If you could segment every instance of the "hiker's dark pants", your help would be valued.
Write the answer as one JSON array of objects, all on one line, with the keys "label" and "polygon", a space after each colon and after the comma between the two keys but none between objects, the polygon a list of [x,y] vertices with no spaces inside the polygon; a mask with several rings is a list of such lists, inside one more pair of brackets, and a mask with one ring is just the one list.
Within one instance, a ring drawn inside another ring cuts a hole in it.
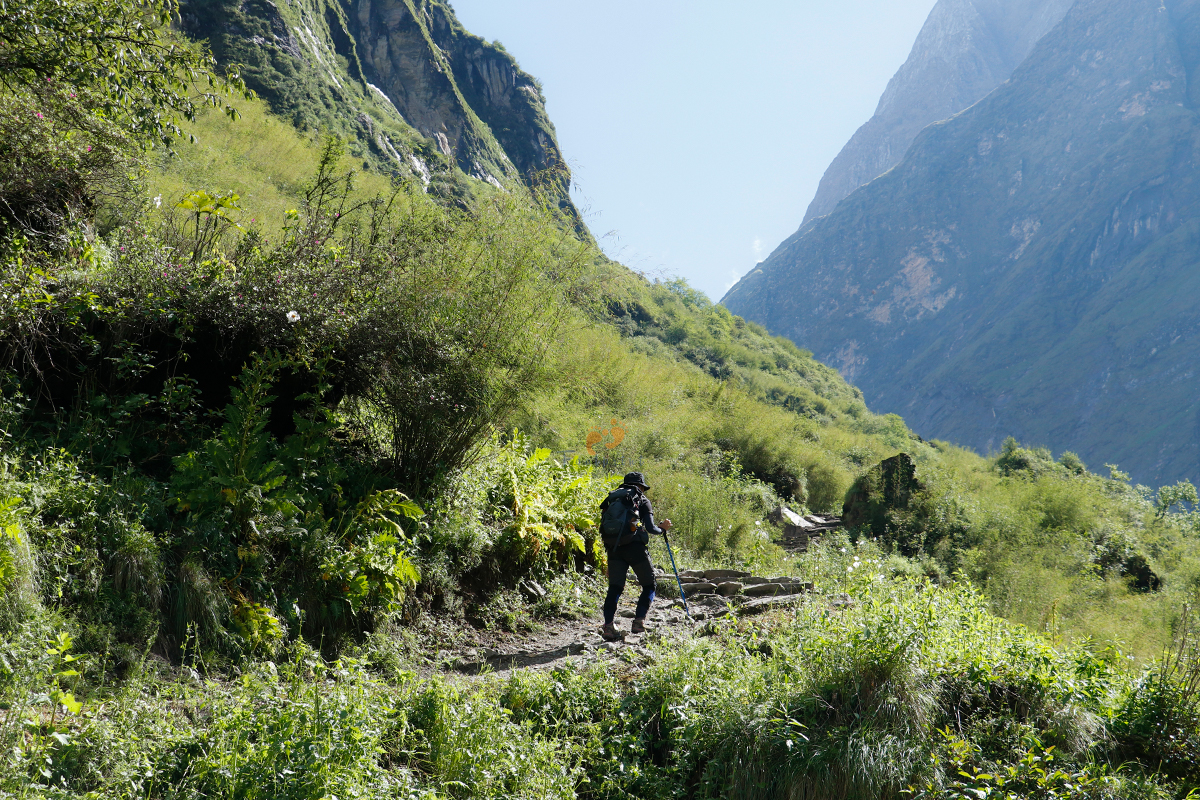
[{"label": "hiker's dark pants", "polygon": [[608,588],[607,595],[603,608],[605,624],[613,623],[619,599],[624,589],[628,570],[632,568],[641,587],[641,593],[636,607],[635,616],[639,619],[645,618],[655,595],[655,576],[648,549],[645,544],[635,542],[607,550],[608,564]]}]

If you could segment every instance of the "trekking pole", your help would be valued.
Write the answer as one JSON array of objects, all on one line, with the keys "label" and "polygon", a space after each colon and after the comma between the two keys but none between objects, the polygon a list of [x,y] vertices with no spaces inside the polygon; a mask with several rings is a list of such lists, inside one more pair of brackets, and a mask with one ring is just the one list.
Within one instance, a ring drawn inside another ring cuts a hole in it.
[{"label": "trekking pole", "polygon": [[690,612],[679,574],[670,544],[665,529],[663,535],[676,579],[682,601],[684,606],[685,612],[690,619],[692,618]]}]

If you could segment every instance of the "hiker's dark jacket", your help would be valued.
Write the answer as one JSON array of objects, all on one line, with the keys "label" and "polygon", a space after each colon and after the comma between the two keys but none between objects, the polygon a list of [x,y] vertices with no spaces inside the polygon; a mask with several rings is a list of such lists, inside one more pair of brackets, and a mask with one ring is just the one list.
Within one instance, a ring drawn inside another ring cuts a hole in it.
[{"label": "hiker's dark jacket", "polygon": [[[635,489],[638,499],[639,516],[641,524],[633,541],[645,544],[649,543],[649,534],[663,535],[664,531],[655,524],[652,507],[649,500],[639,487],[625,485],[621,488],[630,488]],[[601,511],[607,508],[608,502],[607,498],[600,504]]]}]

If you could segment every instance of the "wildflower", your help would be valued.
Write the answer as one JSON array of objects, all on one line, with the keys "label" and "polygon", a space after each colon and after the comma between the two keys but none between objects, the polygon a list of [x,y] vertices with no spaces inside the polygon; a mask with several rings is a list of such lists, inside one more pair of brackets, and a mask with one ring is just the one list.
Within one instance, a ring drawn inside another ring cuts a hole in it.
[{"label": "wildflower", "polygon": [[295,323],[300,320],[300,316],[298,312],[294,310],[288,312],[286,316],[289,323]]},{"label": "wildflower", "polygon": [[155,208],[160,208],[162,200],[161,199],[161,194],[155,196],[153,200]]},{"label": "wildflower", "polygon": [[44,118],[42,113],[40,112],[36,112],[36,116],[38,119],[42,119]]}]

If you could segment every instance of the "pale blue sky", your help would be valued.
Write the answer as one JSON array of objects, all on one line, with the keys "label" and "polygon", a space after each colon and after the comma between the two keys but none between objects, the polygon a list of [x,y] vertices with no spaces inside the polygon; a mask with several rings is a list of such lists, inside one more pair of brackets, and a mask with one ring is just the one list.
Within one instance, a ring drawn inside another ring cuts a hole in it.
[{"label": "pale blue sky", "polygon": [[588,214],[588,223],[610,256],[652,276],[682,276],[717,301],[730,285],[797,228],[826,166],[857,128],[870,117],[889,78],[903,62],[935,0],[744,0],[737,2],[662,0],[579,2],[572,0],[451,0],[457,15],[471,32],[502,43],[544,86],[549,112],[577,185],[576,201]]}]

